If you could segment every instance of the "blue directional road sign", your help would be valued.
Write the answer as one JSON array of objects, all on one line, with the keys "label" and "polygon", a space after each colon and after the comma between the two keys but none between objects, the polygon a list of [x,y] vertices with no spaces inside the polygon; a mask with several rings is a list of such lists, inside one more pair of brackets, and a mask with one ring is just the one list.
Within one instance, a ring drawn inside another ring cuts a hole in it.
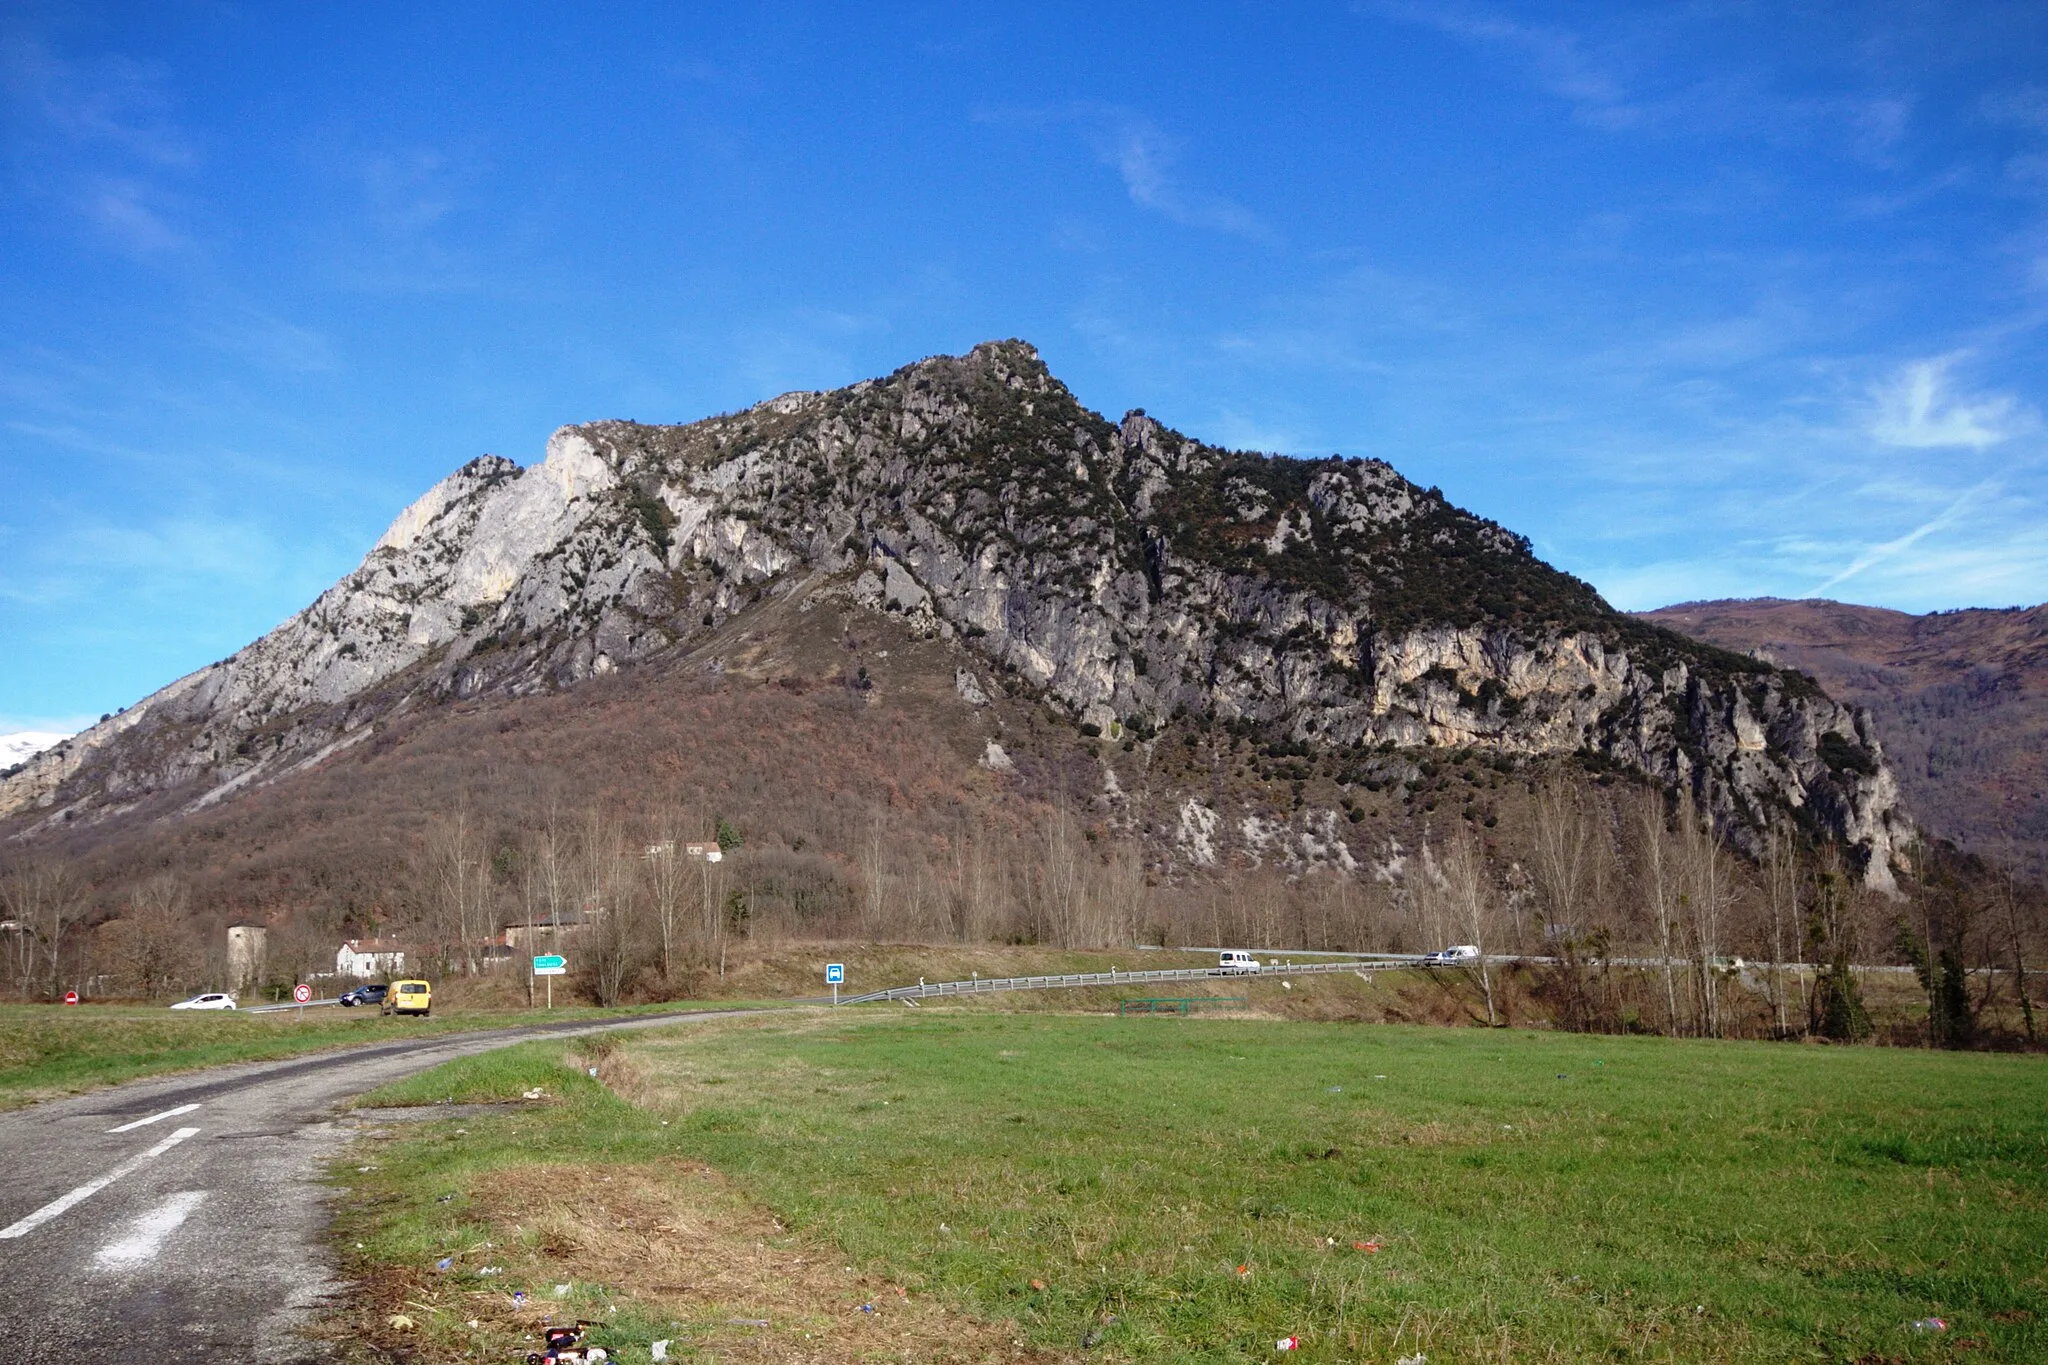
[{"label": "blue directional road sign", "polygon": [[536,975],[560,975],[566,973],[566,959],[562,955],[551,954],[549,955],[536,955],[533,959],[533,970]]},{"label": "blue directional road sign", "polygon": [[835,985],[842,984],[845,979],[845,969],[843,963],[829,963],[826,967],[826,973],[825,977],[827,984]]}]

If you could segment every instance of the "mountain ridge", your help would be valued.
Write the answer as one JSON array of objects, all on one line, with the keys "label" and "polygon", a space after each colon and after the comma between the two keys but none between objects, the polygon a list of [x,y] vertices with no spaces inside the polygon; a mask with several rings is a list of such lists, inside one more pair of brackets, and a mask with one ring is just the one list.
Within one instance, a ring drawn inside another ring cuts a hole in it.
[{"label": "mountain ridge", "polygon": [[2039,880],[2048,879],[2048,659],[2048,606],[1961,609],[1919,615],[1822,599],[1715,599],[1672,605],[1642,616],[1723,647],[1761,655],[1814,675],[1830,693],[1866,708],[1885,741],[1906,798],[1928,831]]},{"label": "mountain ridge", "polygon": [[1616,613],[1590,586],[1535,559],[1525,539],[1368,459],[1293,460],[1206,446],[1134,410],[1117,423],[1082,407],[1026,343],[1008,340],[922,361],[839,390],[785,394],[743,411],[674,427],[606,420],[561,428],[532,467],[488,455],[463,465],[401,512],[356,570],[270,634],[31,761],[0,785],[0,815],[20,838],[59,824],[206,806],[340,754],[407,709],[489,693],[550,693],[711,639],[724,623],[775,595],[822,586],[960,647],[1009,684],[1039,696],[1091,737],[1149,742],[1177,721],[1201,718],[1336,754],[1446,747],[1526,756],[1585,753],[1693,793],[1737,842],[1751,847],[1774,811],[1789,810],[1851,850],[1869,884],[1885,888],[1911,826],[1869,720],[1796,674]]}]

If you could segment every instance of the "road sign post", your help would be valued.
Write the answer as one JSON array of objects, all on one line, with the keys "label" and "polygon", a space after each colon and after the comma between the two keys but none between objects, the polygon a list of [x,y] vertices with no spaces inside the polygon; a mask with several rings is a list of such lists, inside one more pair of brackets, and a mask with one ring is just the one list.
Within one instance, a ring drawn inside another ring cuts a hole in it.
[{"label": "road sign post", "polygon": [[312,989],[308,983],[299,983],[294,986],[292,994],[294,1000],[299,1006],[298,1013],[299,1019],[303,1022],[304,1007],[312,999]]},{"label": "road sign post", "polygon": [[77,990],[67,990],[65,994],[63,1004],[73,1006],[79,1004],[79,996]]},{"label": "road sign post", "polygon": [[566,958],[559,954],[535,955],[532,960],[534,976],[548,977],[546,1009],[552,1009],[552,978],[566,973]]},{"label": "road sign post", "polygon": [[833,1003],[836,1008],[839,1002],[839,986],[843,983],[845,975],[844,963],[829,963],[826,967],[826,981],[832,987]]}]

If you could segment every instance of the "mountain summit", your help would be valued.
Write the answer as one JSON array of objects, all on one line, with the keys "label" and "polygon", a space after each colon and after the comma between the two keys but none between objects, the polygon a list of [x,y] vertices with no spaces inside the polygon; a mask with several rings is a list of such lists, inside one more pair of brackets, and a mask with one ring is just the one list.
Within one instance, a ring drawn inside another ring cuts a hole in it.
[{"label": "mountain summit", "polygon": [[457,698],[552,691],[703,643],[761,601],[829,590],[949,642],[1006,686],[1038,695],[1088,735],[1147,742],[1186,716],[1227,723],[1290,747],[1361,754],[1427,746],[1525,755],[1576,754],[1690,790],[1739,844],[1782,809],[1850,848],[1871,885],[1889,886],[1893,851],[1910,830],[1869,723],[1802,675],[1692,641],[1612,610],[1590,586],[1537,560],[1524,537],[1460,509],[1379,461],[1286,459],[1207,446],[1134,411],[1115,424],[1081,406],[1026,343],[1003,340],[827,393],[790,393],[739,413],[674,427],[611,420],[560,429],[531,468],[489,455],[463,466],[404,511],[356,570],[271,634],[29,762],[0,784],[0,812],[20,827],[211,805],[367,740],[396,713]]}]

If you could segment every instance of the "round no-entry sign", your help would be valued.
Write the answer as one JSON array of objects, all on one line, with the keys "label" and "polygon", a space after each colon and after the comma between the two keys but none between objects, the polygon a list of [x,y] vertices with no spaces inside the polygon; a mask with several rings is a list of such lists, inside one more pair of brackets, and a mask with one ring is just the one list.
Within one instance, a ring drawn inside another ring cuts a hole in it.
[{"label": "round no-entry sign", "polygon": [[294,986],[292,994],[294,1001],[300,1004],[304,1004],[310,1001],[312,997],[312,991],[310,986],[304,983],[300,983]]},{"label": "round no-entry sign", "polygon": [[79,997],[76,990],[69,990],[65,993],[64,1000],[64,1004],[69,1005],[77,1005],[79,1002]]}]

